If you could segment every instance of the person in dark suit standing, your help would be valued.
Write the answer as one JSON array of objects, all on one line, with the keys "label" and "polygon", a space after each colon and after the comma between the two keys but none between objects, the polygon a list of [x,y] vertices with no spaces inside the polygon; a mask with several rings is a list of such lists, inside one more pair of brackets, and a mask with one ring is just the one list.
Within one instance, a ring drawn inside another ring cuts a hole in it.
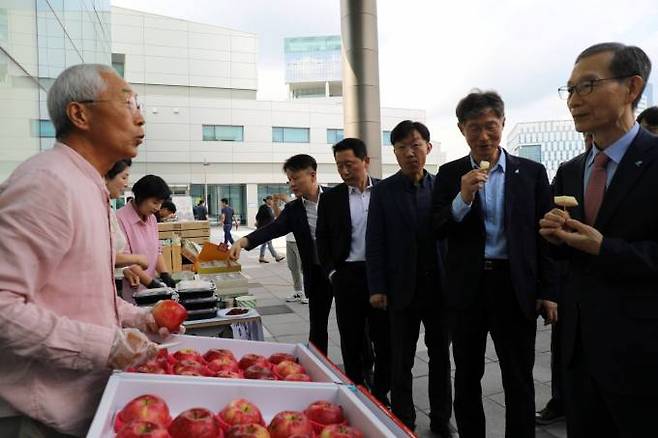
[{"label": "person in dark suit standing", "polygon": [[[365,143],[358,138],[345,138],[332,147],[338,171],[344,182],[323,193],[319,206],[316,234],[319,258],[332,285],[336,304],[336,313],[341,342],[341,350],[346,374],[356,384],[371,385],[370,390],[383,404],[388,404],[387,394],[390,388],[390,349],[388,316],[386,311],[370,307],[366,269],[366,229],[372,188],[380,181],[368,175],[369,160]],[[373,382],[368,381],[372,362],[370,356],[372,352],[371,341],[374,346],[375,365]]]},{"label": "person in dark suit standing", "polygon": [[371,305],[379,309],[388,309],[391,333],[391,407],[394,414],[410,429],[414,429],[416,415],[412,394],[412,371],[421,321],[425,328],[425,341],[429,357],[429,391],[431,430],[443,437],[452,436],[449,421],[452,409],[449,351],[449,335],[442,312],[444,306],[441,298],[443,271],[440,251],[431,229],[431,196],[434,179],[424,168],[427,156],[432,150],[429,130],[422,123],[406,120],[398,124],[391,132],[391,141],[400,171],[377,184],[372,189],[366,236],[366,263]]},{"label": "person in dark suit standing", "polygon": [[453,322],[453,354],[455,362],[455,412],[460,438],[484,438],[486,432],[481,390],[487,334],[491,334],[499,358],[506,404],[506,438],[535,437],[535,422],[533,370],[537,314],[545,311],[547,323],[557,320],[557,307],[554,296],[555,278],[554,264],[548,255],[548,244],[538,237],[539,221],[552,206],[550,189],[546,171],[541,164],[509,154],[500,145],[505,119],[504,104],[498,93],[475,90],[461,100],[456,109],[459,128],[470,148],[469,155],[441,166],[437,176],[432,205],[433,227],[437,238],[446,238],[446,295]]},{"label": "person in dark suit standing", "polygon": [[[260,207],[256,215],[256,225],[257,229],[264,227],[273,222],[275,218],[275,214],[273,210],[273,195],[268,195],[263,199],[263,203]],[[270,253],[275,259],[276,262],[279,262],[285,258],[284,256],[280,256],[273,247],[271,240],[269,240],[260,245],[260,250],[259,263],[270,263],[265,257],[265,253],[266,249],[269,249]]]},{"label": "person in dark suit standing", "polygon": [[640,48],[616,43],[601,43],[587,48],[578,55],[567,84],[559,90],[571,113],[578,131],[592,133],[594,145],[591,149],[562,165],[557,172],[554,186],[555,194],[574,196],[579,204],[567,211],[553,209],[542,218],[540,234],[552,244],[556,254],[568,260],[570,270],[564,292],[560,296],[566,390],[567,430],[570,438],[591,437],[644,437],[656,435],[655,415],[658,410],[658,240],[658,139],[636,124],[634,113],[651,71],[651,61]]},{"label": "person in dark suit standing", "polygon": [[287,176],[291,190],[297,198],[290,202],[273,221],[238,240],[230,249],[230,258],[238,260],[242,248],[250,250],[272,239],[293,233],[299,249],[302,265],[304,287],[309,303],[310,330],[309,339],[323,354],[327,355],[328,345],[328,319],[333,299],[333,295],[328,279],[321,268],[316,246],[315,237],[317,218],[317,206],[323,190],[319,185],[317,179],[317,164],[314,158],[304,153],[290,157],[284,164],[283,169]]}]

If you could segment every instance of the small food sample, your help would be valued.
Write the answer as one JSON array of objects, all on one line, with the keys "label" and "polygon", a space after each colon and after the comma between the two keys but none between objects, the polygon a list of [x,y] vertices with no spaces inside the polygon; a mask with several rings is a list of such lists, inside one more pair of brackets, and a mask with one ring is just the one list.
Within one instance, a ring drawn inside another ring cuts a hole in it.
[{"label": "small food sample", "polygon": [[482,160],[479,165],[480,169],[486,172],[488,172],[490,167],[490,162],[485,160]]},{"label": "small food sample", "polygon": [[241,315],[245,314],[249,312],[249,309],[245,308],[232,308],[225,314],[233,316],[236,315]]},{"label": "small food sample", "polygon": [[555,205],[565,208],[571,207],[575,207],[579,205],[577,200],[575,197],[571,196],[556,196],[555,195],[554,200]]}]

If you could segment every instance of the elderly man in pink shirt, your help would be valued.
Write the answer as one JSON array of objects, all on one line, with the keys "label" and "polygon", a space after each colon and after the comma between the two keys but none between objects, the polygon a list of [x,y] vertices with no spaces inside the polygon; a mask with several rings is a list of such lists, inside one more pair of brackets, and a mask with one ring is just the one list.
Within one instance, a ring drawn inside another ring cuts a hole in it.
[{"label": "elderly man in pink shirt", "polygon": [[103,177],[117,160],[135,156],[143,137],[144,120],[130,86],[109,67],[98,65],[79,65],[68,68],[57,79],[48,93],[48,108],[58,139],[53,149],[36,155],[20,165],[0,187],[0,371],[0,436],[56,437],[85,434],[111,370],[132,366],[154,355],[157,347],[140,331],[158,332],[151,314],[118,298],[113,279],[114,257],[111,242],[109,196]]}]

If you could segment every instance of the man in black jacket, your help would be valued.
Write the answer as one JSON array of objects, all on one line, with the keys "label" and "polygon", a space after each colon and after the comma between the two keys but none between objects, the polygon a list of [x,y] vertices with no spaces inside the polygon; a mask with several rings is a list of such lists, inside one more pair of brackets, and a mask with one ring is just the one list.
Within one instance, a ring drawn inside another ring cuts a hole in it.
[{"label": "man in black jacket", "polygon": [[314,158],[303,153],[289,158],[282,167],[288,178],[291,191],[295,194],[296,199],[288,204],[274,221],[238,240],[230,249],[231,259],[238,259],[242,248],[250,250],[263,243],[275,238],[283,236],[290,232],[294,234],[299,250],[302,263],[304,287],[309,303],[310,330],[309,339],[322,353],[327,354],[328,344],[328,319],[333,298],[329,281],[322,271],[316,247],[315,236],[317,217],[317,207],[322,191],[317,181],[317,164]]},{"label": "man in black jacket", "polygon": [[[263,199],[263,203],[260,207],[256,215],[256,227],[261,228],[273,222],[275,218],[275,215],[273,209],[273,196],[268,195]],[[284,256],[279,256],[270,240],[260,245],[260,250],[259,263],[269,263],[265,257],[265,253],[266,249],[269,249],[271,255],[275,258],[276,262],[279,262],[285,258]]]},{"label": "man in black jacket", "polygon": [[391,405],[393,413],[410,428],[414,429],[416,415],[412,393],[412,371],[421,321],[425,328],[425,342],[430,360],[428,389],[430,406],[431,430],[443,437],[451,436],[449,421],[451,414],[451,392],[449,346],[449,337],[443,313],[444,306],[441,296],[443,274],[440,250],[431,230],[431,196],[434,179],[424,168],[427,155],[432,149],[429,130],[421,123],[407,120],[398,124],[390,133],[395,155],[401,170],[394,175],[383,180],[373,188],[371,195],[366,236],[366,263],[371,305],[379,309],[388,309],[391,331]]},{"label": "man in black jacket", "polygon": [[567,432],[570,438],[593,437],[655,437],[655,414],[658,410],[658,207],[658,139],[635,123],[634,113],[651,71],[651,61],[640,48],[616,43],[603,43],[587,48],[577,58],[567,85],[561,89],[578,131],[592,133],[594,147],[559,167],[553,187],[556,195],[574,196],[579,204],[565,212],[555,208],[541,220],[541,234],[551,243],[556,255],[569,261],[569,273],[564,291],[559,297],[566,387]]},{"label": "man in black jacket", "polygon": [[462,99],[456,109],[459,127],[471,150],[469,155],[441,166],[437,176],[432,207],[433,225],[437,238],[446,238],[446,299],[453,316],[453,354],[455,362],[455,412],[460,438],[485,438],[486,433],[480,381],[484,373],[484,357],[488,332],[492,338],[499,358],[506,404],[506,438],[529,438],[535,436],[535,422],[533,369],[537,311],[545,311],[547,323],[557,318],[557,306],[554,301],[555,273],[554,264],[548,256],[548,245],[538,237],[539,221],[552,205],[551,193],[545,168],[541,164],[509,154],[500,145],[505,118],[503,101],[497,93],[476,90]]},{"label": "man in black jacket", "polygon": [[[370,307],[366,269],[366,252],[365,241],[371,190],[380,181],[368,175],[369,160],[365,143],[357,138],[345,138],[332,147],[338,171],[344,182],[323,193],[319,204],[316,235],[319,259],[332,285],[336,304],[336,313],[341,342],[341,350],[346,374],[356,384],[372,385],[369,389],[383,403],[388,404],[387,395],[390,388],[390,349],[388,316],[385,311]],[[372,349],[371,340],[375,351],[375,363],[374,380],[369,383]]]}]

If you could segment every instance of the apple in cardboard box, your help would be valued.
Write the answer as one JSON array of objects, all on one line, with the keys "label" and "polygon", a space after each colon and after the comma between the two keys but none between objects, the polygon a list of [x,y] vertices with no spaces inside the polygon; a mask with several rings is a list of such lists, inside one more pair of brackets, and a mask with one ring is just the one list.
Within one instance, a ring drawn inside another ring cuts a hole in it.
[{"label": "apple in cardboard box", "polygon": [[268,431],[265,427],[258,424],[244,424],[231,427],[226,434],[226,438],[270,438],[270,435]]},{"label": "apple in cardboard box", "polygon": [[197,362],[201,364],[205,364],[205,359],[196,351],[192,349],[184,349],[177,351],[173,354],[173,358],[178,362],[186,360],[191,361]]},{"label": "apple in cardboard box", "polygon": [[342,407],[324,400],[314,402],[308,406],[304,412],[313,425],[315,432],[319,433],[323,430],[324,426],[335,424],[347,424],[343,412]]},{"label": "apple in cardboard box", "polygon": [[306,371],[303,366],[295,362],[287,360],[283,360],[278,364],[274,367],[274,371],[277,376],[278,377],[283,379],[287,376],[291,374],[305,374]]},{"label": "apple in cardboard box", "polygon": [[265,425],[261,412],[256,405],[245,399],[237,399],[230,402],[218,415],[222,427],[225,431],[232,426],[240,424],[254,424]]},{"label": "apple in cardboard box", "polygon": [[212,360],[207,363],[207,367],[214,372],[227,369],[236,372],[240,371],[237,361],[226,356]]},{"label": "apple in cardboard box", "polygon": [[254,365],[258,365],[262,367],[269,368],[270,366],[268,359],[261,355],[249,353],[245,355],[240,359],[239,364],[240,369],[245,370],[250,367]]},{"label": "apple in cardboard box", "polygon": [[185,411],[178,415],[169,426],[168,430],[172,438],[223,438],[223,433],[215,416],[208,410],[204,408],[193,408]]},{"label": "apple in cardboard box", "polygon": [[151,311],[156,323],[159,327],[166,327],[169,331],[173,333],[178,331],[181,324],[187,319],[188,313],[186,309],[180,304],[172,300],[161,300],[154,305]]},{"label": "apple in cardboard box", "polygon": [[345,425],[336,424],[324,427],[318,438],[363,438],[363,433],[357,429],[353,427]]},{"label": "apple in cardboard box", "polygon": [[294,356],[288,353],[280,352],[271,355],[268,359],[272,364],[276,365],[285,360],[296,362],[297,360]]},{"label": "apple in cardboard box", "polygon": [[284,379],[286,381],[291,381],[308,382],[312,381],[311,377],[309,375],[301,373],[297,373],[299,374],[291,374],[287,375]]},{"label": "apple in cardboard box", "polygon": [[227,369],[223,369],[213,373],[212,375],[213,377],[224,378],[240,379],[243,378],[243,374],[239,371],[232,371]]},{"label": "apple in cardboard box", "polygon": [[275,375],[269,367],[265,367],[258,365],[253,365],[244,370],[244,378],[248,379],[263,380],[276,380]]},{"label": "apple in cardboard box", "polygon": [[222,358],[227,357],[237,362],[237,360],[234,355],[230,350],[224,349],[210,349],[203,355],[204,359],[208,362],[218,359]]},{"label": "apple in cardboard box", "polygon": [[147,394],[138,397],[127,403],[121,411],[116,415],[114,427],[115,432],[119,431],[126,424],[136,421],[140,421],[151,422],[166,427],[171,423],[171,418],[167,404],[163,399],[154,395]]},{"label": "apple in cardboard box", "polygon": [[268,427],[271,438],[288,438],[291,436],[296,436],[312,438],[313,436],[313,428],[308,418],[302,412],[292,411],[284,411],[275,415]]},{"label": "apple in cardboard box", "polygon": [[164,426],[152,422],[144,421],[134,421],[127,424],[117,433],[116,438],[171,438],[167,430]]}]

